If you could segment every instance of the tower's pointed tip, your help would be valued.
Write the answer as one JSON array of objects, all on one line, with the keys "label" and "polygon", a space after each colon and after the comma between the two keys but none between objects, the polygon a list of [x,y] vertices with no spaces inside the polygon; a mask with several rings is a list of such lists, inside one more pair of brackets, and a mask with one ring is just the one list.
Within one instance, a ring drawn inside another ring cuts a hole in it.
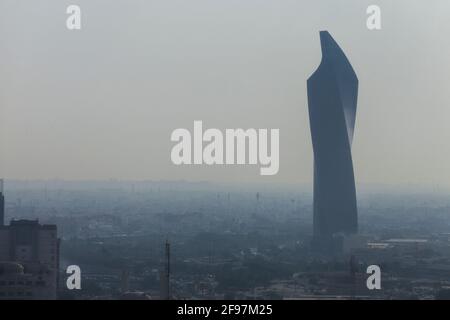
[{"label": "tower's pointed tip", "polygon": [[335,55],[339,53],[340,52],[343,54],[342,50],[329,32],[324,30],[319,32],[320,34],[320,40],[322,51],[322,53],[323,57],[327,57],[330,55]]},{"label": "tower's pointed tip", "polygon": [[333,38],[329,32],[325,30],[319,32],[320,38],[322,44],[333,42],[335,42]]},{"label": "tower's pointed tip", "polygon": [[326,30],[323,30],[319,31],[319,34],[321,39],[328,38],[332,38],[331,34]]}]

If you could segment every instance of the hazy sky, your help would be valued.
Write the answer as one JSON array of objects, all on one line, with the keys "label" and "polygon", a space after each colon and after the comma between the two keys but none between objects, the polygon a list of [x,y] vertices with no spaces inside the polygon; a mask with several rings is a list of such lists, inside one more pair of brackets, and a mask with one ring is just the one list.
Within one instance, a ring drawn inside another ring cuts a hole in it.
[{"label": "hazy sky", "polygon": [[[328,30],[347,54],[359,78],[360,86],[353,152],[356,179],[358,183],[408,184],[450,186],[450,44],[449,0],[395,0],[341,0],[304,1],[294,0],[130,0],[124,1],[82,0],[0,0],[0,175],[10,179],[153,179],[311,183],[313,158],[307,108],[306,81],[321,61],[319,30]],[[202,120],[205,128],[280,128],[280,170],[277,176],[259,176],[259,166],[174,166],[170,159],[170,133],[177,128],[192,128],[194,120]],[[66,6],[77,3],[82,8],[82,31],[66,30]],[[382,10],[382,31],[369,31],[366,27],[366,9],[369,4],[379,4]]]}]

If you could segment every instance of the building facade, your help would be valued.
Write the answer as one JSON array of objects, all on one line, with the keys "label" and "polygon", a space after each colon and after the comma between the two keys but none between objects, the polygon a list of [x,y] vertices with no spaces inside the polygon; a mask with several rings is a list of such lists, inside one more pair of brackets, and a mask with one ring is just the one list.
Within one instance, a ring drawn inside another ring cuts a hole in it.
[{"label": "building facade", "polygon": [[4,225],[4,221],[5,219],[4,215],[5,209],[5,201],[3,191],[3,179],[0,179],[0,227]]},{"label": "building facade", "polygon": [[356,113],[358,90],[358,79],[350,63],[342,50],[332,37],[327,31],[321,31],[320,36],[322,55],[322,60],[318,68],[307,81],[308,101],[310,124],[314,157],[314,196],[313,201],[314,239],[315,243],[324,246],[332,245],[334,236],[338,234],[353,234],[357,232],[357,213],[356,192],[351,149]]},{"label": "building facade", "polygon": [[57,295],[59,268],[59,240],[57,237],[57,229],[56,225],[40,225],[37,220],[12,220],[9,226],[0,226],[0,299],[56,299]]}]

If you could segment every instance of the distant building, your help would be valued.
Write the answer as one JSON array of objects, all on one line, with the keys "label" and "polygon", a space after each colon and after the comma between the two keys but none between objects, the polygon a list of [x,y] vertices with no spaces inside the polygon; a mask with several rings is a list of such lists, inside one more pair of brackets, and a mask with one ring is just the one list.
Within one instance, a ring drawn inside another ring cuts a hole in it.
[{"label": "distant building", "polygon": [[9,226],[0,226],[0,299],[57,299],[59,260],[59,240],[57,237],[57,229],[56,225],[40,225],[37,220],[12,220]]},{"label": "distant building", "polygon": [[314,196],[313,203],[314,237],[316,246],[327,251],[336,251],[336,245],[332,236],[339,233],[356,234],[358,230],[356,192],[351,149],[356,116],[358,89],[358,79],[349,61],[342,50],[332,37],[327,31],[320,31],[320,37],[322,52],[322,59],[320,65],[307,81],[308,102],[314,159]]},{"label": "distant building", "polygon": [[4,225],[4,219],[5,203],[3,191],[3,179],[0,179],[0,227]]},{"label": "distant building", "polygon": [[160,299],[163,300],[167,300],[171,299],[170,286],[170,244],[167,239],[165,245],[164,262],[164,266],[162,271],[160,273]]}]

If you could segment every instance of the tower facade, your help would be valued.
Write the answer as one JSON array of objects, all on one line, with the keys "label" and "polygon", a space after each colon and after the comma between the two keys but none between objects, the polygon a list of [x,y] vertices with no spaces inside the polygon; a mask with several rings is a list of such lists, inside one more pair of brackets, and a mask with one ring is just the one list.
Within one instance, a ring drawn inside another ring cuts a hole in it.
[{"label": "tower facade", "polygon": [[4,180],[0,179],[0,226],[4,226],[5,212],[5,201],[3,191],[3,181]]},{"label": "tower facade", "polygon": [[322,58],[320,65],[307,81],[308,101],[310,124],[314,157],[314,188],[313,205],[314,239],[327,242],[336,234],[352,234],[357,233],[357,214],[356,191],[351,150],[357,105],[358,85],[358,79],[350,63],[342,50],[332,37],[327,31],[320,31]]}]

